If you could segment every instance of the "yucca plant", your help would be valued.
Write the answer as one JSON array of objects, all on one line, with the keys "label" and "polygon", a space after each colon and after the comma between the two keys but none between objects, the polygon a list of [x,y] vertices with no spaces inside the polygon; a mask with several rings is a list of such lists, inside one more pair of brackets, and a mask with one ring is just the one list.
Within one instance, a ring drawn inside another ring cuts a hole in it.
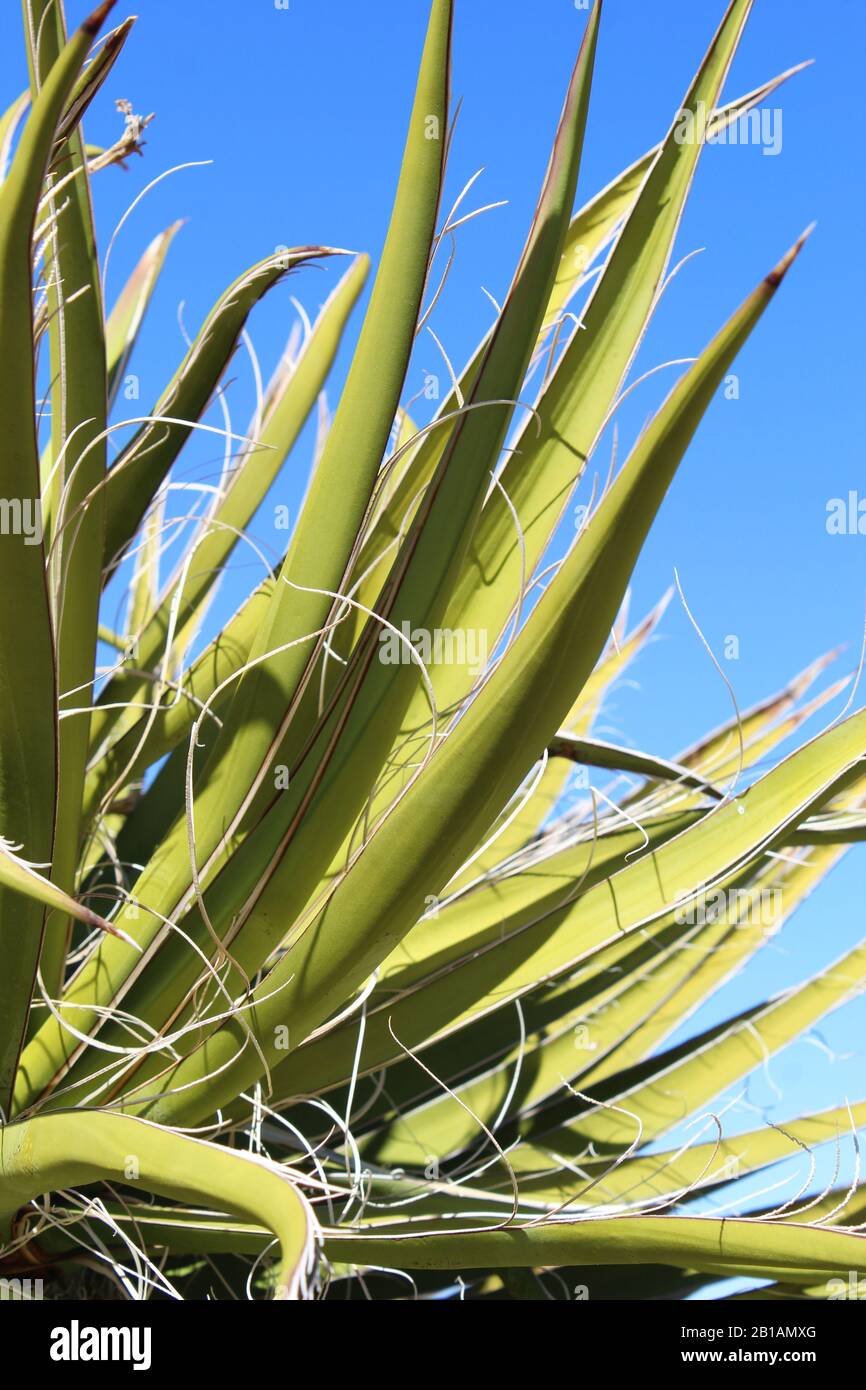
[{"label": "yucca plant", "polygon": [[[826,661],[671,761],[597,739],[592,730],[609,688],[650,638],[664,605],[628,633],[622,605],[643,542],[703,414],[799,251],[803,238],[769,271],[680,379],[562,553],[560,525],[614,410],[660,293],[703,139],[683,139],[682,113],[712,112],[710,134],[741,118],[791,74],[722,107],[719,97],[752,1],[732,0],[666,139],[573,215],[601,6],[589,16],[526,244],[496,321],[430,422],[418,427],[401,405],[410,352],[439,294],[434,259],[462,216],[439,217],[449,144],[450,0],[433,0],[392,220],[348,376],[282,561],[206,647],[192,646],[217,580],[316,404],[369,266],[355,257],[300,349],[281,359],[244,436],[203,421],[254,304],[289,271],[342,253],[320,245],[279,251],[243,273],[218,301],[157,402],[132,420],[118,390],[174,230],[152,243],[111,311],[104,314],[88,178],[137,148],[143,123],[128,110],[123,140],[103,152],[85,146],[79,121],[128,37],[130,20],[97,42],[108,3],[67,40],[60,3],[23,0],[32,89],[3,119],[6,174],[0,190],[0,490],[3,500],[0,747],[0,1234],[3,1276],[96,1261],[131,1296],[414,1296],[462,1286],[462,1297],[678,1296],[728,1275],[750,1276],[783,1296],[826,1295],[827,1279],[862,1267],[864,1199],[855,1182],[773,1203],[753,1196],[722,1221],[701,1203],[751,1174],[866,1124],[866,1101],[729,1136],[711,1102],[866,983],[866,946],[761,1006],[670,1046],[668,1039],[785,921],[864,829],[866,713],[847,713],[781,762],[773,750],[840,687],[803,702]],[[178,519],[168,487],[185,442],[199,428],[223,435],[226,465],[201,514]],[[107,584],[128,594],[122,633],[99,626]],[[185,550],[166,576],[165,556],[179,531]],[[567,796],[575,766],[599,773]]]}]

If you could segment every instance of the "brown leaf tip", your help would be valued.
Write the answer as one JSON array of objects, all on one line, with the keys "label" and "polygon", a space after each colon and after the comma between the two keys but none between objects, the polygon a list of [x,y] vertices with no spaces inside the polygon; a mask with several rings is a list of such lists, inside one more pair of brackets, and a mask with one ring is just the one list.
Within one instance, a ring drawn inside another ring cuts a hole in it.
[{"label": "brown leaf tip", "polygon": [[116,0],[105,0],[83,21],[81,28],[86,33],[95,36],[100,30],[108,14],[114,7]]},{"label": "brown leaf tip", "polygon": [[765,278],[765,283],[774,289],[780,285],[792,263],[796,258],[817,224],[813,222],[805,230],[794,245],[771,272]]}]

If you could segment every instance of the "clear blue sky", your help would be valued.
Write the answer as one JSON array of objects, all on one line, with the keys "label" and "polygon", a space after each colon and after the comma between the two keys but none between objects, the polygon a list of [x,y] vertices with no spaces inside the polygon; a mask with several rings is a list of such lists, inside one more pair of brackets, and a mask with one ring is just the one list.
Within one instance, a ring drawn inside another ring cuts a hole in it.
[{"label": "clear blue sky", "polygon": [[[817,62],[770,99],[783,115],[781,152],[770,158],[755,146],[706,149],[676,254],[704,248],[670,287],[636,368],[694,354],[810,221],[818,230],[737,365],[741,398],[714,402],[636,571],[632,612],[641,616],[671,583],[675,564],[694,613],[717,653],[729,633],[739,637],[740,659],[725,666],[742,707],[775,689],[820,652],[847,642],[839,670],[856,667],[866,604],[866,536],[829,536],[825,526],[827,501],[856,489],[866,498],[866,350],[863,331],[866,188],[862,150],[862,76],[866,7],[858,0],[758,0],[725,92],[732,97],[805,58]],[[213,166],[180,172],[154,189],[125,226],[111,258],[109,301],[151,237],[178,216],[190,219],[176,241],[133,368],[141,376],[143,405],[156,397],[183,350],[175,318],[180,299],[191,332],[231,279],[278,245],[322,242],[379,253],[387,223],[427,14],[426,0],[291,0],[287,11],[265,0],[139,0],[140,22],[87,123],[88,140],[107,144],[119,127],[111,101],[127,96],[138,112],[156,111],[143,160],[99,176],[96,195],[102,246],[125,208],[150,179],[178,162],[213,159]],[[460,235],[458,261],[433,324],[456,364],[461,365],[490,320],[481,284],[499,298],[506,288],[533,208],[565,86],[587,17],[569,0],[457,0],[454,94],[465,98],[449,175],[454,193],[483,164],[472,205],[507,198],[508,205],[468,225]],[[724,9],[722,0],[606,0],[579,195],[583,202],[665,133]],[[673,603],[657,641],[612,701],[606,733],[671,756],[730,712],[729,697],[681,610]],[[780,988],[834,957],[864,933],[863,851],[856,850],[774,946],[702,1018],[702,1022]],[[773,1063],[782,1104],[759,1078],[752,1096],[776,1115],[866,1095],[861,1058],[834,1061],[806,1042]],[[294,315],[288,296],[297,294],[312,316],[336,279],[331,269],[297,276],[256,312],[252,333],[266,374],[283,345]],[[7,3],[0,19],[8,99],[25,83],[17,6]],[[624,447],[674,380],[670,371],[639,387],[619,418]],[[856,1003],[830,1021],[820,1034],[841,1052],[854,1049],[865,1011]],[[217,601],[213,620],[221,622],[259,575],[248,555]],[[273,500],[297,504],[309,458],[309,430]],[[253,402],[248,364],[238,357],[232,398],[237,426],[244,428]],[[407,396],[421,388],[424,369],[440,370],[433,343],[421,345],[411,368]],[[328,389],[332,404],[347,360],[344,353]],[[267,516],[255,532],[267,546],[275,543]],[[73,22],[89,8],[75,0],[67,8]]]}]

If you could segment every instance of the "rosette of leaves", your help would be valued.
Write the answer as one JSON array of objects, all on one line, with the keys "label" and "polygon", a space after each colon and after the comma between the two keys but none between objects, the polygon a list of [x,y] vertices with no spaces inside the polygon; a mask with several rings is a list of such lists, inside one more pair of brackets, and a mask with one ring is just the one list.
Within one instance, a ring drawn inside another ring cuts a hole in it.
[{"label": "rosette of leaves", "polygon": [[[218,580],[319,399],[369,267],[354,256],[301,346],[279,362],[244,436],[204,422],[253,307],[285,275],[345,253],[318,244],[280,250],[243,272],[218,300],[158,398],[131,421],[119,388],[176,227],[150,245],[116,303],[105,310],[88,180],[138,147],[144,123],[130,113],[119,145],[94,153],[80,122],[130,34],[131,20],[104,35],[105,4],[68,38],[60,4],[23,0],[32,90],[3,118],[0,202],[1,492],[11,520],[0,540],[4,603],[0,629],[0,1232],[3,1273],[97,1262],[131,1296],[366,1296],[563,1297],[582,1287],[668,1297],[733,1274],[772,1284],[779,1296],[820,1296],[828,1278],[861,1267],[863,1197],[854,1184],[719,1220],[705,1199],[776,1163],[862,1127],[866,1101],[731,1135],[710,1107],[717,1098],[864,985],[866,945],[795,987],[702,1033],[682,1025],[777,930],[863,831],[865,713],[848,713],[780,761],[774,751],[839,685],[804,700],[826,661],[672,760],[602,740],[593,733],[608,690],[651,637],[662,607],[628,632],[621,609],[636,560],[706,408],[783,281],[803,238],[770,267],[679,379],[563,552],[561,525],[621,395],[666,277],[702,142],[681,139],[682,112],[712,111],[708,134],[740,118],[791,74],[724,106],[722,88],[752,4],[733,0],[662,142],[574,212],[602,7],[589,15],[526,242],[495,321],[431,420],[419,428],[401,405],[414,341],[437,301],[436,259],[464,214],[441,215],[450,140],[451,0],[433,0],[391,222],[345,382],[284,554],[210,643],[192,646]],[[227,465],[164,575],[171,481],[188,439],[203,428],[224,436]],[[123,632],[106,629],[106,593],[127,593]],[[597,769],[578,796],[567,794],[574,767]]]}]

